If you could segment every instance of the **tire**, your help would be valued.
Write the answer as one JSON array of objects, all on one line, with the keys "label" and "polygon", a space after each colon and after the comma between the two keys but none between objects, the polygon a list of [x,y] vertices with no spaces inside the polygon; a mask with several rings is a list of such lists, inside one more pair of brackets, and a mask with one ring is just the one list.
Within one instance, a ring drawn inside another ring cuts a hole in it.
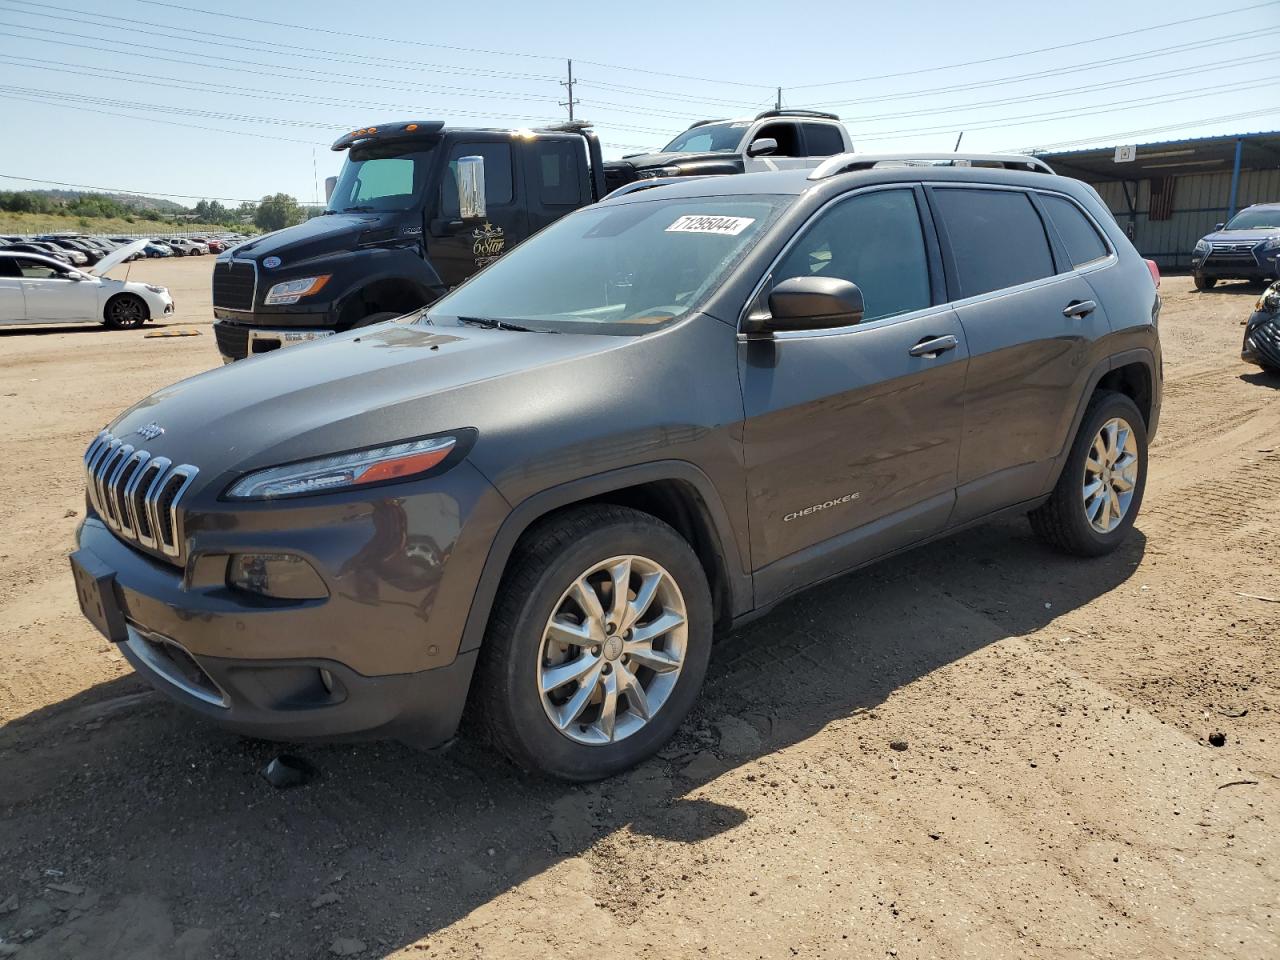
[{"label": "tire", "polygon": [[1194,287],[1199,291],[1206,291],[1211,290],[1217,285],[1218,279],[1206,277],[1200,274],[1193,274]]},{"label": "tire", "polygon": [[[1028,514],[1034,532],[1051,545],[1076,556],[1097,557],[1113,551],[1126,539],[1140,509],[1146,482],[1148,455],[1145,422],[1135,403],[1122,393],[1100,390],[1093,396],[1085,413],[1062,472],[1048,501]],[[1127,439],[1121,427],[1113,436],[1120,441],[1121,455],[1108,463],[1109,450],[1101,457],[1093,456],[1101,430],[1117,420],[1130,429]],[[1137,473],[1110,465],[1124,463],[1131,454]],[[1100,462],[1107,468],[1102,475],[1088,464]],[[1122,507],[1118,523],[1112,520],[1116,506]],[[1096,484],[1100,484],[1092,500],[1086,492]],[[1129,491],[1118,490],[1125,482],[1130,484]],[[1112,496],[1101,496],[1109,488]]]},{"label": "tire", "polygon": [[128,329],[140,327],[149,319],[149,311],[144,301],[134,294],[124,293],[112,297],[107,303],[104,310],[104,324],[113,329]]},{"label": "tire", "polygon": [[[472,687],[467,719],[495,746],[523,769],[571,781],[591,781],[626,770],[654,754],[674,733],[695,702],[705,676],[711,646],[713,611],[706,574],[689,544],[669,526],[646,513],[611,505],[587,505],[564,511],[540,523],[524,537],[505,574],[491,614]],[[621,623],[612,623],[612,571],[624,560],[631,589]],[[599,618],[584,616],[577,584],[583,584],[602,606]],[[658,629],[678,619],[683,604],[684,625]],[[640,683],[642,700],[634,701],[631,683]],[[580,645],[556,640],[561,636],[582,637]],[[613,720],[606,719],[606,704],[614,703]],[[641,591],[647,591],[648,604],[636,604]],[[641,633],[656,630],[647,647]],[[637,626],[624,632],[617,628],[629,621]]]}]

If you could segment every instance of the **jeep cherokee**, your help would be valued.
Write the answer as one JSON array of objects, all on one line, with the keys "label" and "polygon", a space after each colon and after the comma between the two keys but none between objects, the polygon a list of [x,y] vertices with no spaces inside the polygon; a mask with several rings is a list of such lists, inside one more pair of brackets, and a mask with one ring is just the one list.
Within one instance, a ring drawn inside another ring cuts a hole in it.
[{"label": "jeep cherokee", "polygon": [[452,737],[464,712],[521,766],[578,781],[613,774],[651,755],[673,734],[698,695],[716,634],[798,592],[887,555],[996,516],[1024,512],[1044,539],[1076,555],[1104,555],[1126,539],[1140,507],[1161,398],[1158,275],[1140,258],[1092,189],[1025,157],[892,159],[837,155],[818,168],[687,180],[635,191],[565,216],[429,308],[407,317],[212,371],[158,391],[111,422],[85,453],[89,508],[71,561],[83,612],[169,698],[237,731],[276,739],[395,737],[429,747]]}]

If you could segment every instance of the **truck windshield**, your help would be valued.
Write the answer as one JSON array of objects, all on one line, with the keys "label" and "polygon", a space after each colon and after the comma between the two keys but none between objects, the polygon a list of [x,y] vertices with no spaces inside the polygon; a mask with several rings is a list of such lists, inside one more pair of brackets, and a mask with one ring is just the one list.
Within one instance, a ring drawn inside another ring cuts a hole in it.
[{"label": "truck windshield", "polygon": [[431,323],[498,321],[540,332],[639,335],[665,326],[690,313],[754,244],[792,197],[760,195],[745,197],[678,198],[641,201],[585,209],[564,218],[511,251],[432,307],[426,318]]},{"label": "truck windshield", "polygon": [[678,136],[665,147],[662,152],[732,152],[736,151],[750,123],[746,122],[722,122],[705,124],[686,131]]},{"label": "truck windshield", "polygon": [[331,213],[362,211],[373,212],[409,210],[418,204],[423,194],[423,186],[429,174],[433,146],[420,147],[408,153],[402,144],[364,147],[348,156],[330,198],[327,211]]}]

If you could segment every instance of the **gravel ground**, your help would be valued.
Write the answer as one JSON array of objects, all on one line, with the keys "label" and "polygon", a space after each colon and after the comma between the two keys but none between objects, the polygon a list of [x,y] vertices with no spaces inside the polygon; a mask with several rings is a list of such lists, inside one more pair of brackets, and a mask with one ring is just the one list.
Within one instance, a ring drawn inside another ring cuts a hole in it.
[{"label": "gravel ground", "polygon": [[199,330],[200,336],[158,339],[95,328],[0,333],[1,455],[10,468],[0,476],[0,802],[0,958],[539,957],[717,957],[1278,957],[1280,818],[1280,603],[1245,596],[1280,598],[1280,381],[1237,361],[1242,321],[1258,289],[1232,285],[1197,295],[1186,277],[1166,277],[1163,322],[1167,386],[1146,500],[1133,537],[1119,553],[1098,561],[1069,560],[1040,546],[1020,519],[972,531],[813,590],[739,632],[718,648],[701,705],[662,756],[628,775],[583,788],[526,779],[469,742],[430,756],[390,744],[298,748],[321,774],[302,789],[275,791],[257,773],[278,747],[225,734],[192,719],[152,693],[78,614],[65,559],[83,502],[78,459],[92,435],[119,410],[161,385],[217,365],[207,294],[211,258],[133,264],[133,277],[170,285],[179,309],[167,328]]}]

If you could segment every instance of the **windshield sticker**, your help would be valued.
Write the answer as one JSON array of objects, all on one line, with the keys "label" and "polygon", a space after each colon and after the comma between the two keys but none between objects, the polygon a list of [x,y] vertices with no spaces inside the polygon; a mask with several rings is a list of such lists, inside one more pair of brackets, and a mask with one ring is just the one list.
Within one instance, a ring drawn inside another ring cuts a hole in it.
[{"label": "windshield sticker", "polygon": [[685,215],[678,218],[665,232],[707,233],[731,236],[736,236],[756,221],[752,218],[707,215]]}]

